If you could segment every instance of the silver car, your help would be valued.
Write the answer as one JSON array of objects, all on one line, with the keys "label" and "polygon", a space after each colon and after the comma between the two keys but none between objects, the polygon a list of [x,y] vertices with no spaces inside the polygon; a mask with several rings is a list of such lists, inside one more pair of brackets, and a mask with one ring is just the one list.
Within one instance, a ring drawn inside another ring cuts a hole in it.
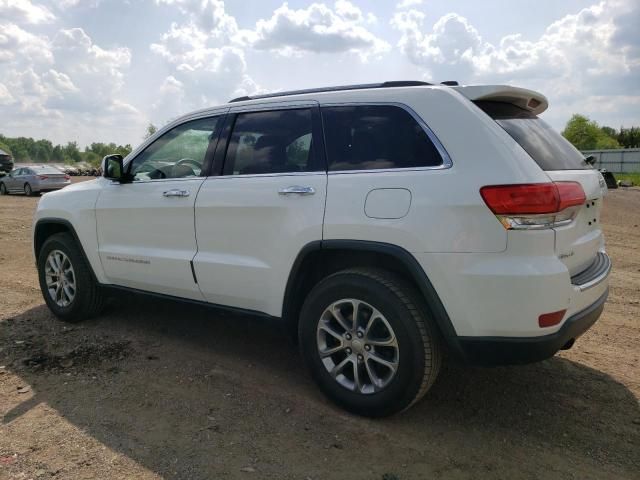
[{"label": "silver car", "polygon": [[61,189],[71,183],[68,175],[54,167],[42,165],[43,166],[35,166],[16,168],[7,175],[0,178],[0,194],[3,195],[10,193],[23,193],[28,196],[44,192]]}]

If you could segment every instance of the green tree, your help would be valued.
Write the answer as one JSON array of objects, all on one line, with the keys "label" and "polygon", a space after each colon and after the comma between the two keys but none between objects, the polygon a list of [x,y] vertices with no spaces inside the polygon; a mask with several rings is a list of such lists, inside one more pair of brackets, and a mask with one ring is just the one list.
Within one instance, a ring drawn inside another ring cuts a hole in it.
[{"label": "green tree", "polygon": [[69,142],[63,148],[65,159],[69,159],[73,162],[78,162],[82,161],[82,156],[78,147],[77,142]]},{"label": "green tree", "polygon": [[63,162],[64,160],[64,153],[63,148],[59,145],[55,145],[52,150],[51,159],[54,162]]},{"label": "green tree", "polygon": [[596,122],[581,114],[574,114],[567,123],[562,134],[568,140],[579,150],[611,149],[620,148],[618,141],[607,133],[613,129],[602,129]]},{"label": "green tree", "polygon": [[0,150],[2,150],[7,153],[7,154],[12,155],[12,153],[11,148],[2,141],[5,138],[1,137],[0,138]]},{"label": "green tree", "polygon": [[620,131],[617,133],[616,138],[621,145],[625,148],[640,148],[640,127],[633,127],[627,128],[621,127]]},{"label": "green tree", "polygon": [[145,140],[150,137],[156,133],[158,129],[157,128],[154,124],[150,123],[149,123],[146,129],[146,131],[144,137]]}]

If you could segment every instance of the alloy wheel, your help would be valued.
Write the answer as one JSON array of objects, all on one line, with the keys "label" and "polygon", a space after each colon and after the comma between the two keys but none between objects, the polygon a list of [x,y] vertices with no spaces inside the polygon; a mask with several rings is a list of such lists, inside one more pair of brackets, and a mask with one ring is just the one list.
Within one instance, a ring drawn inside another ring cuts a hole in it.
[{"label": "alloy wheel", "polygon": [[318,323],[316,335],[318,352],[325,368],[337,383],[349,390],[362,394],[373,394],[385,388],[395,377],[399,363],[399,345],[392,327],[382,313],[366,302],[351,297],[334,302],[325,309]]},{"label": "alloy wheel", "polygon": [[76,279],[74,269],[68,256],[63,252],[59,250],[52,250],[48,256],[45,265],[45,281],[49,295],[56,304],[61,307],[68,307],[73,301],[76,294]]}]

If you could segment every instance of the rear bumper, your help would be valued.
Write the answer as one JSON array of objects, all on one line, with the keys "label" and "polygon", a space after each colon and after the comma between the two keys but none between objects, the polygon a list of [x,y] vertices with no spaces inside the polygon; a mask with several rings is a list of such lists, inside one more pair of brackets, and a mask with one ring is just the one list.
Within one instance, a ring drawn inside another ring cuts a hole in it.
[{"label": "rear bumper", "polygon": [[608,288],[603,295],[595,302],[586,308],[567,319],[558,331],[549,335],[534,337],[458,337],[460,353],[466,363],[482,366],[489,366],[530,363],[540,361],[551,357],[565,346],[569,346],[598,320],[603,310],[608,294]]}]

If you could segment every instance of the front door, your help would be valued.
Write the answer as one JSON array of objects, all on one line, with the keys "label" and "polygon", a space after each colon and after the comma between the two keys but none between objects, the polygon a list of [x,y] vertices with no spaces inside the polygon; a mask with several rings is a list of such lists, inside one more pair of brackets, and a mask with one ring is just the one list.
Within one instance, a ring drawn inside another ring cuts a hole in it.
[{"label": "front door", "polygon": [[196,232],[198,252],[194,260],[195,271],[203,294],[209,302],[267,313],[276,316],[280,316],[285,286],[296,256],[305,245],[321,239],[327,179],[323,154],[318,106],[307,104],[279,104],[261,107],[262,111],[230,111],[228,119],[232,127],[227,138],[220,140],[220,146],[227,143],[222,175],[209,177],[203,184],[196,202]]},{"label": "front door", "polygon": [[133,182],[124,184],[113,182],[103,188],[96,205],[96,212],[99,252],[105,274],[111,284],[180,297],[202,300],[202,296],[194,279],[191,262],[197,250],[194,227],[194,206],[197,194],[205,178],[208,160],[214,151],[223,115],[188,121],[170,129],[133,158],[125,167],[134,177]]}]

